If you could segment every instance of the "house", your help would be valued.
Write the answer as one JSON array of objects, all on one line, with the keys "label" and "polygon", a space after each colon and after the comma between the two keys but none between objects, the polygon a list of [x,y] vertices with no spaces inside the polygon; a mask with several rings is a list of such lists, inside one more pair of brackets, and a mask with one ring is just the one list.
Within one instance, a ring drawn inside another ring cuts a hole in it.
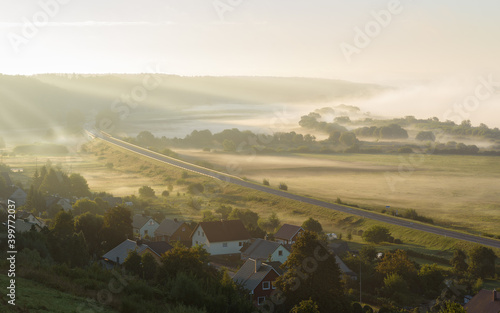
[{"label": "house", "polygon": [[108,203],[110,207],[114,207],[122,204],[123,203],[123,199],[120,197],[103,197],[102,200],[108,202]]},{"label": "house", "polygon": [[31,231],[29,230],[33,229],[38,232],[39,232],[43,229],[38,224],[29,222],[25,220],[21,219],[17,219],[15,222],[15,226],[16,232],[21,233]]},{"label": "house", "polygon": [[153,218],[149,216],[145,216],[140,214],[137,214],[133,216],[132,226],[133,228],[134,235],[141,238],[152,237],[154,236],[154,232],[156,231],[159,226],[159,225]]},{"label": "house", "polygon": [[131,240],[127,239],[111,250],[104,254],[102,258],[109,264],[114,265],[119,265],[123,264],[129,253],[131,251],[135,250],[141,256],[145,253],[151,253],[157,262],[160,263],[162,255],[174,247],[165,242],[144,242],[140,240],[136,241]]},{"label": "house", "polygon": [[14,192],[9,196],[9,199],[15,201],[17,207],[22,206],[26,203],[27,198],[27,194],[20,188],[16,188]]},{"label": "house", "polygon": [[56,196],[49,196],[45,198],[46,205],[49,209],[50,208],[57,205],[64,209],[64,211],[68,212],[72,210],[72,205],[70,200],[65,198],[61,198]]},{"label": "house", "polygon": [[170,243],[176,241],[180,242],[187,246],[191,246],[191,240],[190,236],[192,232],[192,228],[185,222],[174,219],[164,219],[154,233],[154,241],[165,241]]},{"label": "house", "polygon": [[466,305],[465,303],[464,307],[468,313],[496,313],[500,312],[500,297],[495,288],[493,291],[485,290],[484,289],[478,292]]},{"label": "house", "polygon": [[291,244],[295,243],[298,237],[304,230],[302,227],[288,224],[284,224],[274,235],[275,241],[279,242],[283,244]]},{"label": "house", "polygon": [[241,254],[240,250],[243,246],[244,243],[249,243],[251,237],[241,221],[239,220],[220,220],[222,221],[202,222],[197,225],[191,235],[191,239],[192,245],[202,245],[207,251],[211,255]]},{"label": "house", "polygon": [[46,224],[43,220],[39,219],[32,214],[32,213],[21,210],[18,210],[16,216],[18,220],[23,220],[26,222],[33,224],[37,224],[40,228],[40,229],[47,225]]},{"label": "house", "polygon": [[268,261],[278,261],[284,263],[287,259],[291,252],[280,243],[257,238],[251,245],[242,252],[242,259],[246,259],[250,258],[255,260]]},{"label": "house", "polygon": [[233,279],[236,283],[241,284],[250,294],[253,302],[257,305],[262,305],[271,295],[276,288],[274,285],[275,280],[283,274],[283,272],[280,268],[281,262],[263,262],[249,258],[242,266],[234,276]]}]

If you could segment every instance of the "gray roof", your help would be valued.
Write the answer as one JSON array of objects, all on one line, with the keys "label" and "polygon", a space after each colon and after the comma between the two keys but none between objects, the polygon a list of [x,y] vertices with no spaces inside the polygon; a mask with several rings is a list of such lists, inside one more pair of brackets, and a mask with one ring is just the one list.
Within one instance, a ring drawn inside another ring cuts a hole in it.
[{"label": "gray roof", "polygon": [[128,255],[129,251],[135,250],[139,253],[143,251],[149,247],[144,244],[136,245],[138,244],[134,241],[128,239],[123,242],[105,254],[104,253],[103,258],[119,264],[121,265],[124,261]]},{"label": "gray roof", "polygon": [[336,255],[335,258],[336,262],[338,265],[342,273],[349,275],[356,276],[356,273],[352,271],[352,270],[348,268],[346,264]]},{"label": "gray roof", "polygon": [[146,243],[138,242],[127,239],[123,242],[102,256],[104,258],[121,265],[124,261],[128,255],[130,251],[135,250],[139,254],[145,250],[149,248],[160,257],[164,253],[172,248],[168,243],[164,242],[152,242]]},{"label": "gray roof", "polygon": [[23,232],[27,232],[31,230],[32,226],[34,226],[37,231],[40,231],[41,229],[42,228],[38,225],[34,223],[27,222],[22,219],[17,219],[15,223],[15,227],[17,232],[21,233]]},{"label": "gray roof", "polygon": [[253,259],[262,259],[267,260],[269,256],[277,250],[281,244],[277,242],[269,241],[263,239],[257,238],[243,253],[244,255],[249,257]]},{"label": "gray roof", "polygon": [[152,217],[148,216],[144,216],[141,214],[137,214],[133,216],[132,226],[135,228],[139,229],[143,227]]},{"label": "gray roof", "polygon": [[155,236],[159,236],[164,235],[171,236],[184,222],[182,221],[178,221],[170,219],[164,219],[156,230],[155,232]]},{"label": "gray roof", "polygon": [[241,283],[246,290],[252,291],[258,286],[270,271],[275,270],[281,277],[282,273],[283,273],[279,267],[281,264],[281,262],[268,262],[262,263],[257,271],[255,271],[256,261],[252,259],[248,259],[238,271],[234,276],[233,279],[236,283]]}]

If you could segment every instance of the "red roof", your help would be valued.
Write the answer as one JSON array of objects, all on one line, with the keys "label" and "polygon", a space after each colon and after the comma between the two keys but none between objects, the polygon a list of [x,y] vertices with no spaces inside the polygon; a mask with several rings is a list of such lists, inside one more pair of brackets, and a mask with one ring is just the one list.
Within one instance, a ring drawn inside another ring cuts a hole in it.
[{"label": "red roof", "polygon": [[[195,232],[198,227],[202,228],[209,242],[223,242],[228,241],[247,240],[251,238],[250,234],[246,229],[243,224],[240,220],[231,220],[227,221],[225,220],[223,221],[200,222],[196,228],[195,227]],[[191,238],[194,233],[193,231]]]},{"label": "red roof", "polygon": [[285,224],[275,233],[274,237],[277,239],[288,240],[290,241],[301,229],[303,231],[302,227],[294,225],[286,224]]},{"label": "red roof", "polygon": [[488,290],[482,290],[477,294],[464,306],[467,310],[468,313],[496,313],[500,312],[500,294],[497,293],[496,299],[495,301],[493,297],[494,291]]}]

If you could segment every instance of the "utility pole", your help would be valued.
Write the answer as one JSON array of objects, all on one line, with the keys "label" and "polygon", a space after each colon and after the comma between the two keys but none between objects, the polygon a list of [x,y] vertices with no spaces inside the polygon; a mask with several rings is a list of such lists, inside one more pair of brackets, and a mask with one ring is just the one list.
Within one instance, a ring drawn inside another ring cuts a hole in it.
[{"label": "utility pole", "polygon": [[361,271],[361,258],[359,254],[360,270],[359,274],[360,273],[359,277],[360,287],[360,299],[359,301],[361,305],[362,302],[362,279],[361,274],[362,276]]}]

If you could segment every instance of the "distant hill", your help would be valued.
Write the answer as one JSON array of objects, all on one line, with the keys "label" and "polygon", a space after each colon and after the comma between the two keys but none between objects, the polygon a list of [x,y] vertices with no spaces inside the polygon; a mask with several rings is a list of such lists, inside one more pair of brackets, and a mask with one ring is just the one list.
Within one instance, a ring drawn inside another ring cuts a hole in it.
[{"label": "distant hill", "polygon": [[[93,75],[64,74],[46,74],[31,76],[18,76],[0,75],[0,103],[3,121],[0,125],[0,132],[21,129],[41,129],[73,126],[81,122],[80,118],[88,118],[94,116],[99,112],[111,108],[112,103],[123,96],[131,96],[134,92],[138,105],[134,109],[134,113],[152,111],[168,115],[174,115],[179,111],[199,106],[224,105],[262,105],[280,103],[317,103],[350,98],[369,97],[387,89],[387,87],[336,80],[304,78],[252,77],[185,77],[169,75],[129,74]],[[161,82],[155,87],[156,79]]]}]

